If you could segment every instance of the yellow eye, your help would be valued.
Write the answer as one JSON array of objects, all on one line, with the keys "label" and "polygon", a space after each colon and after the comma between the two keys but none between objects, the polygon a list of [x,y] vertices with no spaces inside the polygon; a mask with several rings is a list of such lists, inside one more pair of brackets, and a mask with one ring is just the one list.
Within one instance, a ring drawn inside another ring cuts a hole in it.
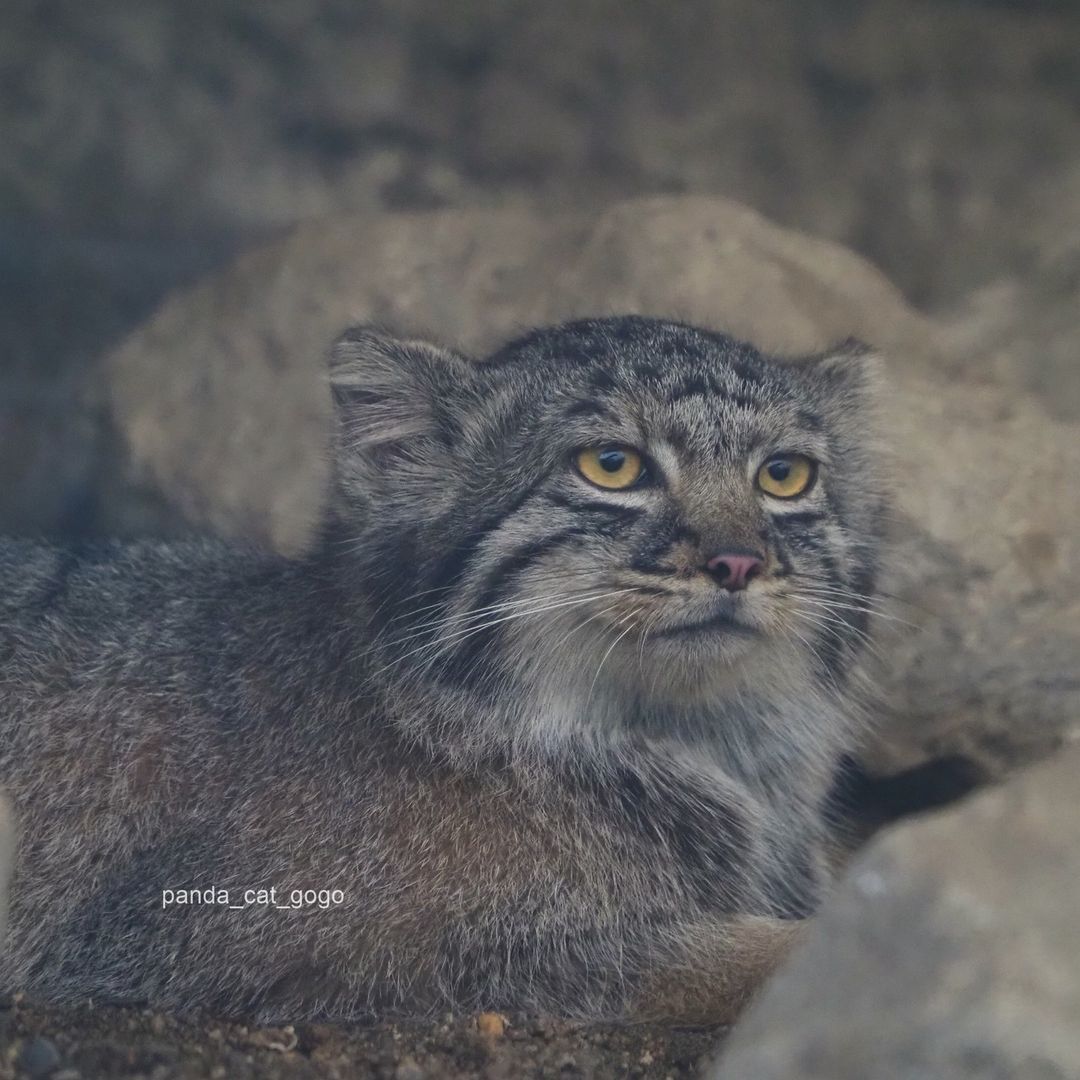
[{"label": "yellow eye", "polygon": [[584,478],[601,488],[616,490],[629,488],[641,478],[644,472],[642,457],[631,448],[613,445],[597,448],[584,450],[577,453],[576,462],[577,468]]},{"label": "yellow eye", "polygon": [[776,498],[789,499],[805,494],[813,484],[816,474],[816,462],[802,454],[776,455],[766,461],[758,471],[757,482],[759,488],[767,494]]}]

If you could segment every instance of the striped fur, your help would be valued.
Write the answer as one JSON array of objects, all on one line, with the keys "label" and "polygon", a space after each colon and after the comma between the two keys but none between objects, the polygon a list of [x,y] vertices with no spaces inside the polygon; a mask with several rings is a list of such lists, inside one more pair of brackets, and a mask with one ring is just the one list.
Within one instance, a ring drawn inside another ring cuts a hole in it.
[{"label": "striped fur", "polygon": [[[657,320],[623,316],[538,330],[480,362],[362,327],[346,332],[331,356],[331,387],[337,412],[334,499],[319,545],[303,559],[281,560],[209,542],[102,546],[74,552],[18,541],[0,543],[0,785],[11,794],[21,826],[8,947],[0,960],[0,986],[60,1002],[96,997],[281,1017],[352,1016],[370,1009],[537,1008],[577,1015],[716,1020],[731,1017],[788,946],[820,890],[821,801],[837,759],[858,735],[849,677],[872,615],[884,497],[873,419],[875,361],[857,345],[783,364],[723,335]],[[161,908],[162,889],[341,888],[345,900],[329,910]],[[571,466],[577,449],[610,443],[634,445],[649,461],[649,482],[622,493],[593,488]],[[752,477],[769,454],[803,452],[821,462],[818,481],[806,497],[785,504],[756,492]],[[711,553],[759,551],[766,571],[743,592],[729,596],[700,569]]]}]

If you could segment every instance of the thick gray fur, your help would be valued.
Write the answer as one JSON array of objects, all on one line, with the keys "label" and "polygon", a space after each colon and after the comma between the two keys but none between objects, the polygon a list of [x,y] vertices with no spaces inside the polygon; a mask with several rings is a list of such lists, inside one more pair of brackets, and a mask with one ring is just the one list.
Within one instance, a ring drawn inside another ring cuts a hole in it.
[{"label": "thick gray fur", "polygon": [[[530,1008],[575,1015],[725,1019],[783,954],[820,890],[823,797],[838,757],[855,743],[860,724],[849,677],[873,610],[883,503],[880,453],[873,432],[874,360],[854,344],[798,362],[779,362],[723,335],[663,321],[623,316],[535,331],[481,362],[360,327],[347,332],[332,352],[331,385],[337,412],[335,497],[319,544],[291,561],[211,541],[59,547],[18,539],[0,543],[0,785],[12,798],[20,834],[0,987],[54,1002],[131,1001],[281,1018],[353,1016],[371,1009]],[[576,449],[611,443],[634,445],[651,461],[651,479],[625,493],[595,489],[572,467]],[[247,888],[342,890],[333,907],[162,905],[163,890],[214,886],[238,904]],[[820,462],[818,481],[806,497],[780,502],[754,488],[756,468],[775,452],[803,452]],[[728,594],[701,569],[709,555],[734,548],[760,552],[766,571],[739,594]]]}]

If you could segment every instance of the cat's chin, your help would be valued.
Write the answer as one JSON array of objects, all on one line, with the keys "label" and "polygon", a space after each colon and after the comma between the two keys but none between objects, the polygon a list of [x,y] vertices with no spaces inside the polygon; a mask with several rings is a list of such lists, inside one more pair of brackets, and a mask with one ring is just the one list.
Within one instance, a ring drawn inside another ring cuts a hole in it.
[{"label": "cat's chin", "polygon": [[750,653],[760,650],[765,641],[761,632],[753,628],[741,626],[735,627],[697,623],[680,627],[679,631],[663,637],[651,635],[637,652],[654,681],[658,671],[664,682],[676,682],[697,685],[704,678],[716,675],[726,668],[743,662]]},{"label": "cat's chin", "polygon": [[691,640],[657,642],[652,648],[647,644],[643,655],[633,658],[637,671],[631,675],[629,662],[623,668],[634,687],[636,699],[647,709],[703,709],[709,712],[726,702],[743,702],[749,698],[787,693],[793,674],[803,671],[800,657],[788,642],[774,640],[761,632],[742,636],[702,635]]}]

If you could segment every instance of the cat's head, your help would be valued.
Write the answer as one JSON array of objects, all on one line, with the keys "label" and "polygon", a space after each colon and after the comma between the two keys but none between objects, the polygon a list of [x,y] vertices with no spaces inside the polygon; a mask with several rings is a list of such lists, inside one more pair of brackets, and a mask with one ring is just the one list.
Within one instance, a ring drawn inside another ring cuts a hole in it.
[{"label": "cat's head", "polygon": [[544,685],[547,693],[655,703],[705,699],[750,678],[782,680],[785,669],[812,670],[822,681],[840,680],[864,636],[877,564],[883,502],[882,461],[873,429],[876,360],[855,343],[800,361],[778,361],[722,334],[657,319],[620,317],[581,321],[533,332],[478,363],[423,342],[398,340],[364,327],[346,333],[333,352],[331,379],[338,419],[336,512],[379,606],[377,628],[382,658],[401,675],[502,692],[517,678]]}]

